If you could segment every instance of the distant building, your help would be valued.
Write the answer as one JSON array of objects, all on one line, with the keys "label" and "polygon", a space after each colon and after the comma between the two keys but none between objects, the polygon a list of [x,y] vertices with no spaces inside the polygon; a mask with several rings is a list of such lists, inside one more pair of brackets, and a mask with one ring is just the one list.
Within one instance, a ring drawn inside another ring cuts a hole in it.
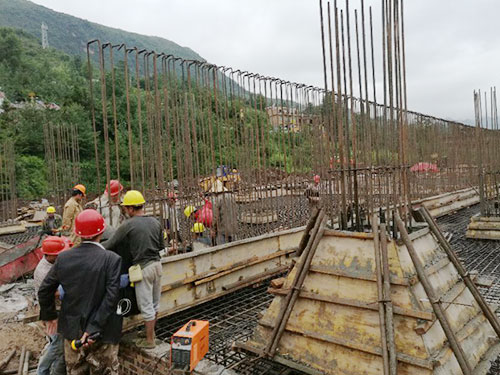
[{"label": "distant building", "polygon": [[266,108],[266,112],[274,129],[278,129],[282,128],[286,132],[291,132],[295,133],[300,132],[305,125],[313,125],[316,116],[302,113],[299,112],[297,108],[291,107],[293,108],[285,107],[271,106]]}]

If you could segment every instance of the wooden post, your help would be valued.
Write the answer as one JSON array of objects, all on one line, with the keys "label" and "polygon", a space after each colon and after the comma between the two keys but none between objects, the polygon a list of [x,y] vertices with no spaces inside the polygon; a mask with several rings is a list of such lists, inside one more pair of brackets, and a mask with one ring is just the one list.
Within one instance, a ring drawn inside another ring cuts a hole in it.
[{"label": "wooden post", "polygon": [[471,370],[464,353],[446,317],[440,301],[435,294],[434,290],[427,276],[415,249],[406,230],[405,226],[398,213],[396,213],[394,217],[402,239],[407,249],[417,273],[419,279],[430,301],[436,316],[439,321],[462,371],[464,375],[471,375]]},{"label": "wooden post", "polygon": [[387,342],[389,358],[389,369],[391,375],[397,375],[397,362],[394,327],[393,312],[393,308],[391,296],[390,275],[387,247],[386,224],[380,224],[380,233],[381,255],[383,278],[383,297],[385,312],[387,338]]},{"label": "wooden post", "polygon": [[381,342],[383,362],[384,375],[389,375],[389,358],[387,346],[387,333],[385,325],[385,315],[383,291],[383,278],[381,268],[380,252],[379,233],[378,223],[377,219],[377,215],[372,215],[372,228],[374,236],[375,265],[377,285],[378,306],[380,330],[381,336]]},{"label": "wooden post", "polygon": [[314,254],[325,229],[325,212],[321,209],[307,246],[302,257],[301,261],[297,266],[296,273],[293,282],[284,302],[282,302],[281,308],[276,320],[276,323],[271,334],[270,339],[266,348],[265,352],[271,359],[274,355],[289,318],[294,305],[309,269]]},{"label": "wooden post", "polygon": [[429,228],[434,235],[441,246],[447,254],[448,258],[453,264],[466,285],[480,307],[483,313],[490,323],[499,338],[500,338],[500,322],[496,316],[489,307],[483,297],[470,277],[470,275],[463,266],[448,242],[445,238],[434,220],[427,209],[424,206],[419,209],[419,211],[429,226]]},{"label": "wooden post", "polygon": [[17,374],[18,375],[22,375],[22,373],[24,366],[24,362],[26,349],[23,345],[20,356],[18,369]]}]

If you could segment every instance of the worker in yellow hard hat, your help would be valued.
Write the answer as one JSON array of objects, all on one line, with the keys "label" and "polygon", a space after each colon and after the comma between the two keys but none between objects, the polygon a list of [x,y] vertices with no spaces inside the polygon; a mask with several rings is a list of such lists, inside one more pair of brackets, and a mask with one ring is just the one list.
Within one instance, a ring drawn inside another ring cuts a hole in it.
[{"label": "worker in yellow hard hat", "polygon": [[59,232],[61,228],[62,224],[62,218],[60,215],[56,214],[56,210],[54,206],[49,206],[46,211],[46,216],[42,223],[42,234],[53,235]]},{"label": "worker in yellow hard hat", "polygon": [[86,194],[86,188],[83,184],[78,184],[73,187],[70,199],[66,203],[64,207],[63,215],[62,220],[62,226],[63,234],[69,237],[72,242],[73,242],[75,247],[79,245],[81,241],[80,237],[75,234],[74,229],[74,224],[75,220],[78,215],[83,209],[82,202]]},{"label": "worker in yellow hard hat", "polygon": [[191,216],[196,210],[195,206],[191,205],[189,205],[185,207],[184,211],[184,215],[188,218],[192,217]]},{"label": "worker in yellow hard hat", "polygon": [[124,196],[121,204],[128,217],[115,232],[110,239],[101,243],[105,248],[121,255],[123,259],[131,259],[134,273],[142,273],[142,280],[134,281],[136,298],[138,306],[145,323],[146,338],[136,340],[135,345],[140,348],[152,349],[156,346],[155,335],[154,331],[158,313],[161,293],[161,284],[162,266],[160,260],[160,251],[165,248],[163,229],[159,221],[155,217],[145,216],[144,207],[146,202],[141,192],[134,190],[130,190]]},{"label": "worker in yellow hard hat", "polygon": [[191,228],[192,238],[192,245],[188,247],[188,251],[198,251],[212,246],[211,239],[210,237],[206,235],[206,228],[203,223],[199,222],[195,222]]}]

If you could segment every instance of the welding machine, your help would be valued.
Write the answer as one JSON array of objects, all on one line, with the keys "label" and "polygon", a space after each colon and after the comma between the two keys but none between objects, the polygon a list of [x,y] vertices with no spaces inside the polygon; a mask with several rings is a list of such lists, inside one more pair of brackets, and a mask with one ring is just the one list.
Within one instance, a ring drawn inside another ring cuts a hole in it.
[{"label": "welding machine", "polygon": [[171,342],[170,364],[171,370],[182,370],[191,372],[208,351],[209,343],[209,321],[191,320],[175,333],[172,337]]}]

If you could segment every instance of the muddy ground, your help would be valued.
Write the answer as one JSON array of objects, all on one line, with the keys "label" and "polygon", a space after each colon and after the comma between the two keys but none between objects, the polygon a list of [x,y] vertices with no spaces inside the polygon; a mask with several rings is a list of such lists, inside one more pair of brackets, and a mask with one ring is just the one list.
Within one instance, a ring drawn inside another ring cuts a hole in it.
[{"label": "muddy ground", "polygon": [[0,363],[15,347],[16,353],[8,365],[2,372],[10,370],[17,370],[21,351],[23,346],[30,351],[30,367],[34,367],[37,365],[39,356],[46,343],[45,337],[43,333],[43,328],[40,322],[25,323],[24,318],[37,314],[37,307],[34,301],[34,291],[31,280],[28,280],[6,285],[0,286]]}]

